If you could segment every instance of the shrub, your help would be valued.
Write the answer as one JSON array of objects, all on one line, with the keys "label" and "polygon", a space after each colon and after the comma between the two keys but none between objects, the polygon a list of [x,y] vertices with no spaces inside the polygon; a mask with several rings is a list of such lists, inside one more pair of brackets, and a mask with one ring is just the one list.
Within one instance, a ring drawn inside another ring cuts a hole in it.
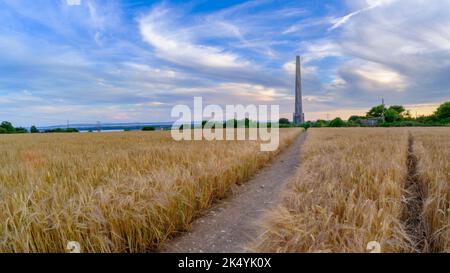
[{"label": "shrub", "polygon": [[346,123],[340,118],[338,117],[336,118],[330,122],[329,127],[345,127],[346,125]]},{"label": "shrub", "polygon": [[144,126],[142,129],[142,131],[155,131],[155,127],[151,126]]},{"label": "shrub", "polygon": [[293,126],[291,124],[279,123],[279,128],[290,128]]},{"label": "shrub", "polygon": [[0,125],[0,127],[5,129],[7,133],[13,133],[15,132],[15,128],[13,127],[12,123],[7,121],[3,121]]},{"label": "shrub", "polygon": [[308,121],[304,123],[299,126],[300,127],[304,128],[306,130],[312,126],[312,122]]},{"label": "shrub", "polygon": [[435,116],[440,120],[450,118],[450,101],[444,103],[439,106],[435,113]]},{"label": "shrub", "polygon": [[311,126],[314,127],[327,127],[329,124],[329,122],[324,120],[317,120],[317,121],[312,123]]},{"label": "shrub", "polygon": [[396,110],[390,108],[386,110],[384,114],[385,120],[387,122],[393,122],[399,120],[401,116],[399,114]]},{"label": "shrub", "polygon": [[382,127],[413,127],[430,126],[435,126],[439,124],[433,123],[423,123],[415,121],[398,121],[396,122],[388,122],[380,123],[379,126]]},{"label": "shrub", "polygon": [[64,129],[60,128],[57,128],[53,129],[48,129],[43,132],[46,133],[73,133],[80,132],[75,128],[70,128]]},{"label": "shrub", "polygon": [[361,127],[361,125],[359,121],[349,120],[347,123],[347,127]]},{"label": "shrub", "polygon": [[366,118],[364,117],[358,116],[356,115],[352,115],[354,116],[350,116],[348,120],[350,123],[350,121],[355,122],[359,122],[360,120]]},{"label": "shrub", "polygon": [[368,113],[367,111],[367,117],[381,117],[382,115],[386,109],[384,105],[382,103],[381,105],[375,106],[370,109]]},{"label": "shrub", "polygon": [[290,123],[288,119],[286,118],[280,118],[279,120],[279,124],[282,125],[282,124],[287,125],[291,124]]},{"label": "shrub", "polygon": [[25,128],[21,127],[17,127],[16,129],[15,127],[15,133],[28,133],[28,130]]},{"label": "shrub", "polygon": [[186,130],[184,129],[188,130],[191,129],[191,125],[189,124],[182,124],[184,125],[180,125],[179,130]]},{"label": "shrub", "polygon": [[441,124],[448,125],[450,124],[450,117],[443,119],[439,121]]},{"label": "shrub", "polygon": [[401,105],[394,105],[390,106],[388,110],[392,110],[396,112],[396,113],[400,115],[405,112],[405,108]]},{"label": "shrub", "polygon": [[31,126],[30,131],[32,133],[39,133],[39,131],[36,126],[32,125],[34,126]]}]

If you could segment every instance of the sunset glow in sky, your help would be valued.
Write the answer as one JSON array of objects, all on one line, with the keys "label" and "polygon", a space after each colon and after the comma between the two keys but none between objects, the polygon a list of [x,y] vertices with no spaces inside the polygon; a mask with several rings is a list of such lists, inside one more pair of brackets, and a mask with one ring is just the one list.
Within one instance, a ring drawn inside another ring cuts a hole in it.
[{"label": "sunset glow in sky", "polygon": [[411,0],[295,1],[156,1],[134,0],[109,1],[97,0],[0,0],[0,120],[9,120],[18,126],[64,124],[69,119],[71,123],[171,121],[170,110],[176,104],[193,104],[193,96],[202,96],[205,104],[279,104],[282,116],[291,118],[294,107],[294,85],[295,55],[302,55],[304,107],[307,120],[340,116],[346,118],[352,114],[363,114],[372,106],[380,103],[383,97],[387,105],[402,104],[414,115],[430,114],[440,103],[450,100],[450,7],[448,0]]}]

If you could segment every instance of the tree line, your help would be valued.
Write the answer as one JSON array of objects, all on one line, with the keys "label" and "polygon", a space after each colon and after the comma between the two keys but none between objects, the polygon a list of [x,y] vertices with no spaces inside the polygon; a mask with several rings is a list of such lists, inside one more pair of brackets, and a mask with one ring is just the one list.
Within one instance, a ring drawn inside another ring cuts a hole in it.
[{"label": "tree line", "polygon": [[[372,107],[366,114],[365,116],[361,116],[353,115],[346,121],[338,117],[330,121],[322,120],[318,120],[314,122],[308,121],[301,125],[306,128],[313,127],[360,127],[367,126],[367,120],[375,120],[375,126],[382,127],[394,127],[417,126],[448,126],[450,123],[450,101],[441,104],[433,114],[426,116],[412,117],[410,111],[405,109],[403,105],[394,105],[387,107],[383,104]],[[283,120],[283,123],[286,127],[290,125],[289,121]],[[282,123],[280,118],[280,128]]]},{"label": "tree line", "polygon": [[[0,134],[12,134],[33,133],[42,133],[38,130],[36,126],[31,126],[29,130],[27,128],[21,127],[14,127],[12,123],[8,121],[3,121],[0,125]],[[47,129],[43,131],[41,132],[43,133],[69,133],[78,132],[78,130],[74,128],[65,128],[67,129],[60,128],[57,128],[53,129]]]},{"label": "tree line", "polygon": [[[428,116],[412,117],[410,111],[405,109],[403,105],[394,105],[387,107],[383,104],[372,107],[364,116],[358,116],[354,115],[345,121],[339,117],[329,121],[320,119],[316,121],[308,121],[299,126],[304,128],[315,127],[359,127],[366,126],[364,121],[370,119],[376,119],[376,126],[383,127],[421,126],[445,126],[450,124],[450,100],[440,105],[434,113]],[[14,127],[11,122],[3,121],[0,125],[0,134],[27,133],[40,133],[36,126],[31,126],[29,130],[22,127]],[[260,123],[247,118],[241,122],[235,119],[227,121],[222,124],[224,129],[228,125],[237,128],[238,124],[242,124],[247,128],[256,128],[260,127]],[[56,128],[44,130],[42,133],[69,133],[78,132],[77,128]],[[287,118],[280,118],[278,124],[280,128],[295,127]],[[141,131],[154,131],[156,127],[150,126],[144,126]],[[181,125],[179,129],[186,129],[192,127],[189,125]],[[202,128],[206,125],[207,121],[202,121]],[[273,124],[269,122],[266,126],[270,128]]]}]

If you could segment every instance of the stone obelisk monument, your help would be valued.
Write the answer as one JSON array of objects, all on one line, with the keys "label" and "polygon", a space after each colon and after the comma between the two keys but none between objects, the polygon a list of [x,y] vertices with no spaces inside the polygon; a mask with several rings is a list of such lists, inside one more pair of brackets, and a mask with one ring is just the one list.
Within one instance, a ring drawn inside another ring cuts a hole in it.
[{"label": "stone obelisk monument", "polygon": [[295,112],[293,116],[293,122],[295,125],[299,125],[303,123],[304,123],[304,116],[302,104],[302,94],[301,75],[301,71],[300,56],[296,56],[296,71],[295,92]]}]

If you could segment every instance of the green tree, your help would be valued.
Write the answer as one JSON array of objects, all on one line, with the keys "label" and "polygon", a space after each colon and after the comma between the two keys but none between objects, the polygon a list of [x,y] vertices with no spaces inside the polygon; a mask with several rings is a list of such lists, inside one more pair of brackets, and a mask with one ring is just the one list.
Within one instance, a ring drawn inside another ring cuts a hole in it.
[{"label": "green tree", "polygon": [[410,110],[406,110],[403,114],[403,119],[410,120],[414,119],[412,118]]},{"label": "green tree", "polygon": [[4,134],[8,133],[6,129],[2,127],[0,127],[0,134]]},{"label": "green tree", "polygon": [[360,116],[354,115],[353,115],[349,117],[348,121],[351,122],[358,122],[362,119],[365,118]]},{"label": "green tree", "polygon": [[308,121],[304,123],[299,126],[303,128],[306,130],[312,126],[312,122],[310,121]]},{"label": "green tree", "polygon": [[151,126],[144,126],[142,129],[142,131],[155,131],[155,127]]},{"label": "green tree", "polygon": [[32,125],[34,126],[31,126],[30,131],[32,133],[39,133],[39,131],[36,126]]},{"label": "green tree", "polygon": [[53,129],[48,129],[43,132],[46,133],[78,133],[79,131],[78,129],[74,128],[69,128],[65,129],[59,128],[55,128]]},{"label": "green tree", "polygon": [[224,121],[223,127],[226,128],[237,128],[238,124],[238,121],[235,119],[231,119],[229,120],[225,122]]},{"label": "green tree", "polygon": [[244,122],[245,126],[245,128],[250,128],[250,124],[251,122],[249,118],[245,118]]},{"label": "green tree", "polygon": [[338,117],[334,119],[330,122],[329,127],[345,127],[346,125],[346,123],[340,118]]},{"label": "green tree", "polygon": [[369,117],[381,117],[386,109],[384,105],[382,104],[371,108],[367,114],[366,116]]},{"label": "green tree", "polygon": [[[204,120],[206,121],[202,121],[202,128],[206,128],[205,127],[208,122],[209,124],[210,129],[214,129],[216,128],[216,124],[220,125],[219,124],[219,122],[213,121],[214,120],[208,121]],[[224,126],[224,124],[221,125]]]},{"label": "green tree", "polygon": [[5,129],[7,133],[13,133],[15,132],[15,128],[13,127],[12,123],[7,121],[3,121],[0,125],[0,127]]},{"label": "green tree", "polygon": [[447,119],[445,118],[450,118],[450,101],[444,103],[439,106],[435,113],[436,118],[440,120]]},{"label": "green tree", "polygon": [[393,105],[388,108],[391,110],[395,110],[393,111],[397,112],[397,114],[401,115],[405,112],[405,108],[401,105]]},{"label": "green tree", "polygon": [[312,127],[326,127],[330,124],[329,123],[328,121],[319,119],[320,120],[318,120],[312,124]]},{"label": "green tree", "polygon": [[191,129],[191,124],[182,124],[181,126],[180,124],[179,130],[187,130]]},{"label": "green tree", "polygon": [[361,123],[359,122],[352,121],[348,121],[346,124],[347,127],[361,127]]},{"label": "green tree", "polygon": [[20,127],[16,127],[15,129],[15,133],[28,133],[28,130],[26,128]]},{"label": "green tree", "polygon": [[387,122],[393,122],[397,121],[401,119],[400,113],[399,113],[395,110],[390,108],[386,110],[384,115],[386,123]]},{"label": "green tree", "polygon": [[289,120],[286,118],[280,118],[279,121],[280,126],[281,124],[288,125],[290,124]]}]

